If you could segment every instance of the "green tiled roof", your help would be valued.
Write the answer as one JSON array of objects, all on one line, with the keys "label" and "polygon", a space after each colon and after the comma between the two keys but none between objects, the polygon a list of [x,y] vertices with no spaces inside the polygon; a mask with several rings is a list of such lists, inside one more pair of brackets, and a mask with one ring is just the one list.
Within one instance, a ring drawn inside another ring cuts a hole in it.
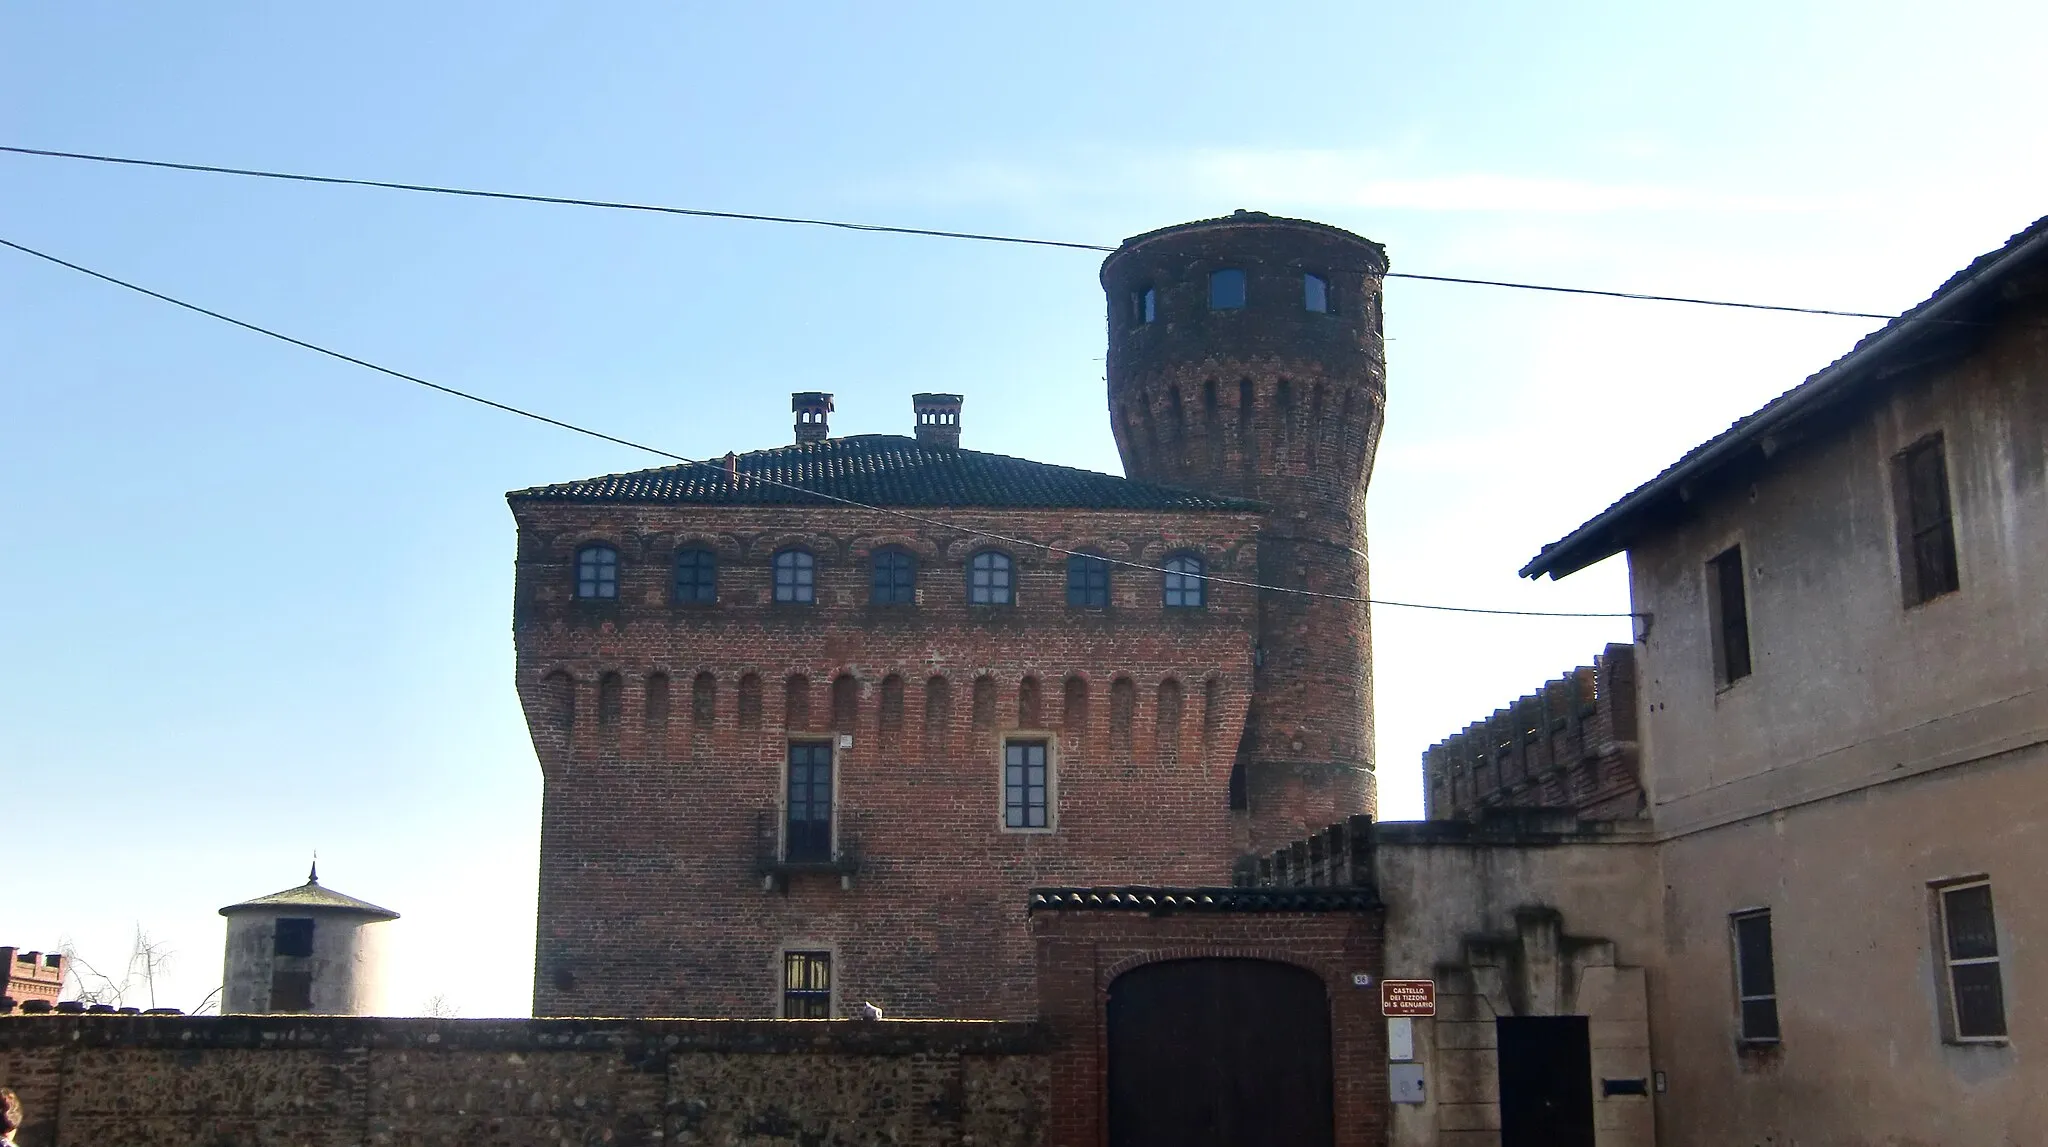
[{"label": "green tiled roof", "polygon": [[1166,511],[1257,510],[1258,503],[1156,485],[1107,474],[977,451],[926,446],[907,436],[857,435],[737,455],[733,462],[737,480],[728,477],[722,464],[683,464],[514,491],[507,495],[512,501],[651,502],[708,504],[823,505],[838,499],[885,507],[928,507],[1074,508]]},{"label": "green tiled roof", "polygon": [[316,879],[303,885],[222,908],[219,914],[226,915],[247,911],[307,910],[340,911],[388,920],[399,918],[399,913],[331,890],[319,885]]}]

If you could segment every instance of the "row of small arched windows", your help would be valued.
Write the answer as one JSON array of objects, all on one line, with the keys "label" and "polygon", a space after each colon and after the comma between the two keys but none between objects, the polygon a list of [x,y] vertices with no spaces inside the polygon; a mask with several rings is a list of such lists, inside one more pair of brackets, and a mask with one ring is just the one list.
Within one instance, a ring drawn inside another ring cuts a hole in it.
[{"label": "row of small arched windows", "polygon": [[[966,601],[975,606],[1014,606],[1016,583],[1013,558],[1001,551],[983,550],[972,555],[967,564]],[[916,556],[904,549],[884,548],[871,555],[870,604],[887,606],[915,604],[918,570]],[[718,601],[718,560],[715,552],[699,546],[676,551],[670,601],[680,605],[710,605]],[[620,557],[616,547],[596,542],[578,549],[575,562],[575,597],[588,600],[615,600],[619,595]],[[816,599],[816,564],[814,554],[799,547],[777,551],[771,561],[774,602],[786,604],[813,605]],[[1162,568],[1162,606],[1171,609],[1204,608],[1207,575],[1200,555],[1184,553],[1168,557]],[[1074,554],[1067,559],[1066,602],[1071,607],[1101,609],[1110,605],[1110,562],[1098,555]]]},{"label": "row of small arched windows", "polygon": [[[1246,272],[1239,268],[1218,268],[1209,274],[1207,299],[1209,310],[1241,310],[1248,305],[1248,284]],[[1304,310],[1312,313],[1335,314],[1337,310],[1335,293],[1327,278],[1320,274],[1305,272],[1302,276],[1302,301]],[[1156,287],[1144,286],[1132,291],[1129,297],[1130,321],[1134,326],[1155,323],[1158,317],[1158,293]]]}]

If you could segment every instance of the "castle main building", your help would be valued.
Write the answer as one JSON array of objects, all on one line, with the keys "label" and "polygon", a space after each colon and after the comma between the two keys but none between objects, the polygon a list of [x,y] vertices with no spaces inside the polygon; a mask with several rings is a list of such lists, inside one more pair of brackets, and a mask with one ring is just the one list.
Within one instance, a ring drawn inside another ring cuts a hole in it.
[{"label": "castle main building", "polygon": [[1024,903],[1034,885],[1228,884],[1234,861],[1374,806],[1364,498],[1384,405],[1380,247],[1335,227],[1244,212],[1128,239],[1102,266],[1109,316],[1109,407],[1126,479],[962,449],[959,395],[914,395],[915,436],[829,436],[830,394],[795,394],[795,444],[727,457],[722,468],[680,465],[511,493],[519,533],[514,616],[518,687],[545,780],[534,1014],[839,1016],[870,1000],[893,1016],[1027,1017],[1035,1007]]}]

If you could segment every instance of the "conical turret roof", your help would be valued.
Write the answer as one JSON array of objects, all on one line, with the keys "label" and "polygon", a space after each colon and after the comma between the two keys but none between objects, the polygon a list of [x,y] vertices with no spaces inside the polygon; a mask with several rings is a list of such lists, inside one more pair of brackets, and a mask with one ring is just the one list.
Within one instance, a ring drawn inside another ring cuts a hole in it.
[{"label": "conical turret roof", "polygon": [[324,911],[341,912],[384,920],[399,919],[399,913],[329,889],[319,885],[316,866],[303,885],[221,908],[219,912],[224,916],[244,912],[267,911]]}]

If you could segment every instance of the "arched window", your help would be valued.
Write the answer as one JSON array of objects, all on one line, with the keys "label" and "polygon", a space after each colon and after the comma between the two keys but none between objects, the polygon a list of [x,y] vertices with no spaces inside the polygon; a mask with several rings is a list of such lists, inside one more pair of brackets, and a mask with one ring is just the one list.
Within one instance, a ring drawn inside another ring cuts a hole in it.
[{"label": "arched window", "polygon": [[973,605],[994,605],[1007,606],[1014,604],[1013,585],[1013,563],[1009,555],[995,551],[983,551],[972,555],[969,570],[969,603]]},{"label": "arched window", "polygon": [[1311,273],[1303,273],[1303,283],[1304,305],[1307,311],[1315,313],[1333,313],[1334,309],[1328,283],[1322,276]]},{"label": "arched window", "polygon": [[1246,307],[1246,274],[1242,269],[1226,268],[1211,272],[1209,283],[1209,305],[1211,310],[1240,309]]},{"label": "arched window", "polygon": [[1096,555],[1076,554],[1070,556],[1067,563],[1067,604],[1072,607],[1087,608],[1106,608],[1109,603],[1109,566],[1107,561]]},{"label": "arched window", "polygon": [[814,556],[804,549],[787,549],[774,554],[773,561],[774,601],[778,603],[812,604],[815,600],[814,579]]},{"label": "arched window", "polygon": [[1169,558],[1165,564],[1164,587],[1164,605],[1168,608],[1200,608],[1205,605],[1203,561],[1198,555],[1182,554]]},{"label": "arched window", "polygon": [[912,605],[915,600],[916,563],[913,554],[901,549],[890,548],[874,552],[872,559],[872,580],[871,603],[877,605]]},{"label": "arched window", "polygon": [[717,561],[715,553],[707,548],[693,547],[677,551],[674,568],[673,589],[673,601],[678,605],[713,604],[716,600]]},{"label": "arched window", "polygon": [[618,597],[618,551],[610,545],[594,544],[579,549],[576,558],[576,597],[581,599],[614,600]]}]

